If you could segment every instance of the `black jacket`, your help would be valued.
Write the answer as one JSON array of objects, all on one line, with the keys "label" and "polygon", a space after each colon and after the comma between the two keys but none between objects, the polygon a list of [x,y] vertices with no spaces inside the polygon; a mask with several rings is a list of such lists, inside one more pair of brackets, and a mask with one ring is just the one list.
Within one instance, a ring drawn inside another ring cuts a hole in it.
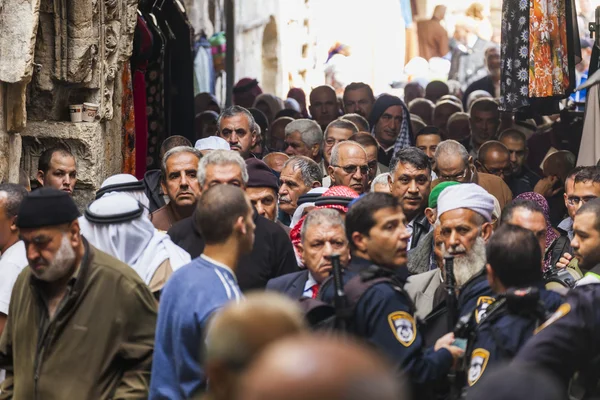
[{"label": "black jacket", "polygon": [[416,249],[420,240],[428,234],[431,226],[424,213],[415,219],[413,226],[413,230],[411,238],[411,249]]},{"label": "black jacket", "polygon": [[267,282],[266,289],[279,292],[295,300],[300,299],[303,295],[305,286],[309,276],[308,274],[308,270],[301,271],[288,274],[272,279]]},{"label": "black jacket", "polygon": [[165,201],[162,195],[161,181],[162,179],[160,170],[151,170],[146,172],[143,180],[145,187],[145,193],[149,200],[150,209],[150,213],[151,213],[166,205]]},{"label": "black jacket", "polygon": [[[259,215],[254,211],[254,221],[256,226],[254,247],[250,255],[241,259],[236,272],[238,283],[243,292],[253,289],[264,289],[268,280],[288,273],[297,272],[298,268],[293,248],[289,239],[281,227]],[[190,217],[176,223],[168,232],[173,242],[188,252],[192,258],[196,258],[203,252],[205,244],[201,234],[195,224],[195,214]]]}]

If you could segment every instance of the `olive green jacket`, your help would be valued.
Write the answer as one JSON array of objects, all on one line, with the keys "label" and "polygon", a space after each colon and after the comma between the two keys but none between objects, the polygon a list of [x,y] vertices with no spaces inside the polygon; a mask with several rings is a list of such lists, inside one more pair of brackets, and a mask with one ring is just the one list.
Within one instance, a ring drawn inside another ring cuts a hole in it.
[{"label": "olive green jacket", "polygon": [[23,270],[15,283],[11,298],[7,323],[0,341],[0,368],[5,368],[7,377],[0,387],[0,399],[31,400],[146,399],[148,394],[157,310],[156,301],[147,287],[134,270],[120,261],[94,248],[84,241],[86,248],[85,255],[78,270],[71,279],[65,296],[59,305],[52,320],[48,320],[47,308],[39,290],[40,282],[31,275],[30,268]]}]

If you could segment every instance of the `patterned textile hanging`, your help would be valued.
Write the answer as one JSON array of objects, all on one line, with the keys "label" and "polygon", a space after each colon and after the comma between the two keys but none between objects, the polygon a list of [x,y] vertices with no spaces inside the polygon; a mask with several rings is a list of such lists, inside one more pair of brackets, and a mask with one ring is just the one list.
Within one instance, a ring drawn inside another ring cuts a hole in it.
[{"label": "patterned textile hanging", "polygon": [[133,85],[131,71],[129,63],[124,63],[122,77],[123,96],[122,101],[122,130],[123,134],[122,147],[121,152],[122,150],[123,163],[122,172],[128,174],[135,175],[135,164],[136,160],[135,153],[135,119],[133,95]]}]

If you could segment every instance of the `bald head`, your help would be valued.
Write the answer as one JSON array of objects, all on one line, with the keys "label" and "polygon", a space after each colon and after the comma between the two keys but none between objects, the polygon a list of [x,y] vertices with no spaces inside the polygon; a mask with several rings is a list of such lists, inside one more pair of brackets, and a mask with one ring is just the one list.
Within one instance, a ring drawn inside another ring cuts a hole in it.
[{"label": "bald head", "polygon": [[281,173],[284,164],[290,157],[284,153],[279,152],[275,152],[267,155],[262,160],[273,170],[279,173]]},{"label": "bald head", "polygon": [[331,186],[348,186],[359,194],[368,192],[368,157],[364,148],[358,143],[351,141],[344,141],[335,145],[331,153],[330,164],[328,167],[328,172],[331,179]]},{"label": "bald head", "polygon": [[512,171],[510,163],[510,153],[507,147],[502,143],[498,141],[488,141],[479,148],[477,161],[477,167],[480,172],[489,173],[508,180]]},{"label": "bald head", "polygon": [[443,100],[438,103],[435,107],[433,114],[433,125],[440,129],[443,137],[447,136],[447,124],[450,117],[454,114],[462,111],[462,106],[461,106],[450,100]]},{"label": "bald head", "polygon": [[410,114],[419,116],[425,123],[427,125],[431,125],[432,123],[435,104],[431,101],[427,99],[423,98],[417,98],[410,102],[408,106]]},{"label": "bald head", "polygon": [[338,400],[395,400],[407,398],[399,382],[399,378],[392,373],[394,369],[381,359],[370,349],[348,340],[340,340],[333,337],[307,336],[289,338],[278,342],[265,350],[251,367],[242,382],[239,400],[315,400],[319,399]]},{"label": "bald head", "polygon": [[575,166],[577,159],[574,154],[566,150],[562,150],[555,153],[549,156],[544,162],[543,167],[543,171],[546,176],[556,176],[564,183],[568,174]]},{"label": "bald head", "polygon": [[323,131],[329,124],[340,116],[340,111],[338,105],[336,92],[331,86],[323,85],[312,90],[310,94],[310,105],[309,110],[312,117],[320,126]]},{"label": "bald head", "polygon": [[305,326],[303,315],[296,302],[276,293],[262,292],[249,294],[242,303],[231,303],[216,314],[209,326],[206,339],[206,369],[207,377],[210,382],[210,391],[215,399],[231,399],[238,385],[239,373],[247,367],[263,349],[277,340],[304,332]]},{"label": "bald head", "polygon": [[443,139],[448,139],[460,141],[470,138],[471,134],[469,122],[469,114],[464,112],[457,112],[452,115],[448,120],[446,133],[446,137]]},{"label": "bald head", "polygon": [[272,150],[279,151],[283,151],[285,144],[285,127],[290,123],[294,121],[294,119],[289,117],[280,117],[272,122],[271,126],[269,130],[270,134],[269,141],[269,146]]}]

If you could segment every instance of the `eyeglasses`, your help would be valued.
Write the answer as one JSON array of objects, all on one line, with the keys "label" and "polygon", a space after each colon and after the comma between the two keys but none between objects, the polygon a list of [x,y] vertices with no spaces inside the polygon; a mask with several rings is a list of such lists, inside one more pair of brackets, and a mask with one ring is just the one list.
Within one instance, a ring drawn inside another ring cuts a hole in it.
[{"label": "eyeglasses", "polygon": [[567,198],[567,202],[572,206],[576,206],[580,204],[580,203],[584,204],[588,202],[597,198],[597,196],[590,196],[580,197],[574,196],[570,196]]},{"label": "eyeglasses", "polygon": [[368,166],[370,170],[376,170],[378,166],[378,160],[374,160],[370,162],[368,162]]},{"label": "eyeglasses", "polygon": [[369,166],[367,165],[360,165],[362,166],[352,165],[343,166],[337,165],[331,165],[334,167],[342,168],[346,174],[352,174],[356,173],[357,169],[360,169],[361,174],[367,174],[369,170]]},{"label": "eyeglasses", "polygon": [[489,168],[482,164],[481,165],[481,166],[487,173],[498,176],[506,176],[510,175],[512,171],[510,167],[502,168]]},{"label": "eyeglasses", "polygon": [[465,178],[466,177],[469,170],[469,166],[466,166],[462,173],[454,175],[438,175],[438,179],[441,181],[459,181]]}]

